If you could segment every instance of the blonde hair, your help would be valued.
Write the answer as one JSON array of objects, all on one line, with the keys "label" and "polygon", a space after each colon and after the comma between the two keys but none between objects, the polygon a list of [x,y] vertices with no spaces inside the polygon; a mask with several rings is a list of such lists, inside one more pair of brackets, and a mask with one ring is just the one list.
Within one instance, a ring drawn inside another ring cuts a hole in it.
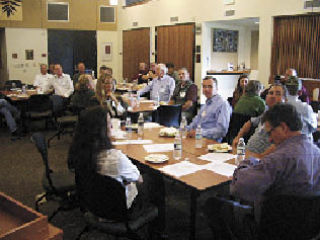
[{"label": "blonde hair", "polygon": [[101,106],[105,100],[106,99],[104,86],[106,79],[112,79],[112,76],[109,74],[103,74],[101,75],[100,75],[97,81],[96,88],[96,96],[97,100],[100,102]]},{"label": "blonde hair", "polygon": [[78,82],[75,87],[77,91],[78,89],[78,91],[81,90],[79,91],[83,90],[87,90],[90,82],[90,77],[92,76],[85,74],[81,74],[79,77],[79,78]]}]

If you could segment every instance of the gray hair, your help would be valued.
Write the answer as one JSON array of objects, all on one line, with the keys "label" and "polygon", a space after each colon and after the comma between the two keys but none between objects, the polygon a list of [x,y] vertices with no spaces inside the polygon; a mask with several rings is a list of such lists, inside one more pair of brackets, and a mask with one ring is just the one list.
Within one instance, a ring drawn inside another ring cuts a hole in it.
[{"label": "gray hair", "polygon": [[246,94],[260,95],[259,94],[261,90],[262,90],[263,86],[260,82],[261,81],[255,80],[250,80],[246,87],[245,86]]},{"label": "gray hair", "polygon": [[165,76],[167,73],[167,68],[165,64],[161,63],[160,63],[156,65],[158,66],[156,67],[159,67],[161,71],[165,72],[164,73]]}]

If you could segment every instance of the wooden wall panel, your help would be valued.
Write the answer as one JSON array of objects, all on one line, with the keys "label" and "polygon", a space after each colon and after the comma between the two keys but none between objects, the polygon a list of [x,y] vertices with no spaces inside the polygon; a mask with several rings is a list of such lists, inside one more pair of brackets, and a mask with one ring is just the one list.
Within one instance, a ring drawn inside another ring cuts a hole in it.
[{"label": "wooden wall panel", "polygon": [[149,67],[150,59],[150,28],[144,28],[142,29],[138,29],[123,31],[123,77],[130,79],[136,75],[138,71],[138,66],[139,62],[146,62]]},{"label": "wooden wall panel", "polygon": [[174,63],[176,70],[182,67],[186,67],[190,74],[190,76],[193,80],[194,62],[195,34],[194,30],[195,26],[192,22],[191,24],[178,25],[170,26],[163,26],[157,27],[157,60],[155,60],[159,63],[166,63],[170,62]]}]

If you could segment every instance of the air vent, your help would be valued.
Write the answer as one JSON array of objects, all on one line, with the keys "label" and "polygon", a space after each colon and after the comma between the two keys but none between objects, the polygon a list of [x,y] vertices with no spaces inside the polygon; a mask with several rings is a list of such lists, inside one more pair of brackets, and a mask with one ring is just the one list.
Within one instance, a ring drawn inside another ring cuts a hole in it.
[{"label": "air vent", "polygon": [[100,6],[100,22],[110,23],[114,23],[115,21],[115,9],[114,7]]},{"label": "air vent", "polygon": [[304,5],[304,9],[312,8],[316,7],[320,7],[320,0],[315,0],[311,1],[305,1]]},{"label": "air vent", "polygon": [[170,17],[170,22],[178,22],[179,20],[178,16],[174,17]]},{"label": "air vent", "polygon": [[235,10],[228,10],[225,12],[225,16],[231,16],[235,15]]},{"label": "air vent", "polygon": [[48,12],[47,17],[48,15],[48,21],[69,21],[69,3],[65,2],[48,2],[47,8]]},{"label": "air vent", "polygon": [[133,22],[132,25],[133,26],[135,27],[138,26],[138,22]]}]

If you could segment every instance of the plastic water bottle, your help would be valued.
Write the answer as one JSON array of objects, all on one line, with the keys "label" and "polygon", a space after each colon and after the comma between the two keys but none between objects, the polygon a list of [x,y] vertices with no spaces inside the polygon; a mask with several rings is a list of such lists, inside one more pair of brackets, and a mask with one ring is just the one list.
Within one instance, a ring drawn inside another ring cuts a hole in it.
[{"label": "plastic water bottle", "polygon": [[132,118],[128,117],[126,119],[125,125],[125,129],[127,132],[127,137],[130,139],[132,135],[132,128],[131,119]]},{"label": "plastic water bottle", "polygon": [[195,148],[202,148],[202,129],[200,124],[199,124],[196,129],[195,138]]},{"label": "plastic water bottle", "polygon": [[179,131],[178,131],[175,136],[174,144],[173,157],[176,160],[180,160],[182,156],[182,142],[181,137],[179,133]]},{"label": "plastic water bottle", "polygon": [[236,164],[239,165],[245,158],[245,143],[243,138],[240,138],[238,143],[237,146],[237,151]]},{"label": "plastic water bottle", "polygon": [[141,112],[138,119],[138,139],[143,139],[144,131],[144,120],[143,113]]},{"label": "plastic water bottle", "polygon": [[159,94],[157,91],[154,96],[155,106],[155,107],[159,107],[160,103],[160,99]]},{"label": "plastic water bottle", "polygon": [[26,94],[26,86],[24,85],[22,85],[22,93],[25,94]]},{"label": "plastic water bottle", "polygon": [[187,134],[187,127],[186,129],[187,125],[187,121],[185,116],[182,116],[182,121],[181,119],[180,128],[181,136],[184,140],[186,138]]}]

